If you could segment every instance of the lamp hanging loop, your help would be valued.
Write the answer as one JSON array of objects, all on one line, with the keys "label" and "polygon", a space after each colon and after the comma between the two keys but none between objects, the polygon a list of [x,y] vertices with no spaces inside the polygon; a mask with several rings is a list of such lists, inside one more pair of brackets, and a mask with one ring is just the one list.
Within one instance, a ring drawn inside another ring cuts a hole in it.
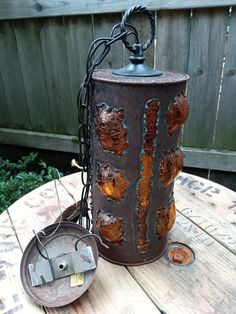
[{"label": "lamp hanging loop", "polygon": [[[120,26],[122,32],[125,32],[127,29],[127,21],[131,15],[132,13],[137,12],[145,13],[147,16],[149,20],[150,24],[150,31],[149,36],[145,44],[142,44],[142,49],[143,51],[147,50],[152,43],[155,35],[155,19],[151,11],[146,8],[146,7],[139,5],[131,7],[129,10],[128,9],[125,13],[122,19]],[[124,44],[127,49],[134,53],[136,52],[136,48],[130,44],[126,38],[127,37],[123,37],[122,40]],[[140,44],[139,39],[138,42],[135,44]]]}]

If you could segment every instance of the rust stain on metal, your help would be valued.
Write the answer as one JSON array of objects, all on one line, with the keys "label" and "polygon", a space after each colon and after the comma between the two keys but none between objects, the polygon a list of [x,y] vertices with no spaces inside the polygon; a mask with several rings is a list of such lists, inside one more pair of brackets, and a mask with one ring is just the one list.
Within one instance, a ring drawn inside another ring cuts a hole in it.
[{"label": "rust stain on metal", "polygon": [[100,212],[99,210],[98,216],[96,222],[96,226],[99,232],[99,233],[104,240],[110,243],[117,243],[121,242],[124,238],[124,220],[120,218],[112,216],[111,214],[108,214],[101,210]]},{"label": "rust stain on metal", "polygon": [[187,102],[183,94],[179,94],[181,95],[176,96],[175,100],[170,103],[169,109],[166,115],[166,121],[168,125],[168,131],[169,135],[172,135],[186,120],[188,116],[189,112],[189,107]]},{"label": "rust stain on metal", "polygon": [[173,201],[168,205],[167,209],[166,207],[164,207],[157,209],[157,227],[156,232],[158,236],[158,240],[159,239],[164,236],[166,236],[168,232],[172,227],[175,221],[176,215],[176,211],[175,202]]},{"label": "rust stain on metal", "polygon": [[151,179],[153,171],[152,168],[153,159],[154,151],[154,141],[156,136],[157,128],[157,119],[159,108],[158,102],[155,98],[147,102],[145,115],[146,120],[144,140],[144,151],[141,157],[142,169],[141,174],[141,178],[138,184],[138,210],[137,214],[138,234],[139,237],[138,242],[138,249],[141,253],[145,253],[148,247],[147,230],[147,224],[146,219],[150,203],[151,185]]},{"label": "rust stain on metal", "polygon": [[177,149],[173,149],[164,153],[164,157],[160,165],[160,175],[161,183],[164,188],[166,188],[174,181],[175,177],[179,174],[183,167],[183,155],[182,151],[178,148]]},{"label": "rust stain on metal", "polygon": [[128,146],[127,137],[127,130],[124,126],[123,122],[125,113],[123,109],[117,109],[108,107],[105,103],[101,105],[97,106],[96,129],[96,133],[101,144],[104,150],[108,150],[115,154],[115,155],[122,156],[124,151]]},{"label": "rust stain on metal", "polygon": [[102,194],[116,201],[121,201],[124,197],[127,187],[129,183],[127,179],[125,179],[125,176],[124,171],[118,170],[114,168],[110,165],[106,165],[98,164],[97,175],[97,184],[99,189]]},{"label": "rust stain on metal", "polygon": [[167,257],[169,261],[173,264],[182,266],[186,266],[194,262],[195,258],[195,255],[193,251],[190,247],[185,244],[177,242],[172,242],[174,243],[170,243],[167,250]]},{"label": "rust stain on metal", "polygon": [[180,248],[175,248],[171,250],[168,253],[169,258],[176,264],[187,264],[190,259],[190,258],[188,254],[184,249]]}]

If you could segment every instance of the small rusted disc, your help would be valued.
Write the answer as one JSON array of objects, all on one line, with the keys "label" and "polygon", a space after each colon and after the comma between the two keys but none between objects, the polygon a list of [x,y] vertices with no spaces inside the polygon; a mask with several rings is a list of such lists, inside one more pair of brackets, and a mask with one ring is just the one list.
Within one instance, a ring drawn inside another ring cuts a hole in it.
[{"label": "small rusted disc", "polygon": [[168,261],[174,265],[185,266],[189,265],[194,262],[195,258],[195,256],[194,252],[190,247],[183,243],[177,242],[170,242],[167,248],[165,255]]},{"label": "small rusted disc", "polygon": [[[20,272],[22,285],[27,294],[38,304],[49,307],[57,307],[66,305],[78,299],[90,286],[94,278],[96,269],[85,272],[84,284],[81,286],[71,287],[70,276],[58,279],[44,285],[33,287],[31,281],[28,269],[28,264],[35,264],[35,263],[43,260],[43,258],[38,251],[35,244],[35,236],[27,246],[25,250],[21,261]],[[68,222],[62,222],[55,234],[48,238],[40,238],[46,249],[50,258],[55,257],[63,253],[70,253],[75,251],[75,244],[80,237],[89,233],[86,229],[76,223]],[[96,264],[97,266],[98,256],[98,252],[97,245],[93,237],[86,237],[78,243],[78,250],[83,247],[91,246]],[[43,229],[47,235],[52,233],[57,226],[57,224],[53,224]]]}]

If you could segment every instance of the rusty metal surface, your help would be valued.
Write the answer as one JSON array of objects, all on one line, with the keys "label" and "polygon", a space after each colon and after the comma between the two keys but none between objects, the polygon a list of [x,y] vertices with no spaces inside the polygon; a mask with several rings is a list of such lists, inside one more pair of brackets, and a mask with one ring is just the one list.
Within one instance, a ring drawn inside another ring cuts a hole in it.
[{"label": "rusty metal surface", "polygon": [[167,260],[171,263],[175,265],[183,266],[187,266],[193,263],[195,259],[195,255],[193,250],[188,246],[185,244],[178,242],[170,242],[172,243],[169,243],[165,256],[166,255]]},{"label": "rusty metal surface", "polygon": [[[35,243],[35,238],[33,238],[28,245],[25,250],[22,258],[20,270],[21,272],[21,278],[22,284],[26,292],[36,303],[49,307],[57,307],[69,304],[81,296],[90,286],[94,278],[96,269],[85,272],[85,280],[83,285],[71,288],[70,276],[59,279],[45,285],[34,287],[32,285],[28,269],[28,265],[44,260],[37,250]],[[50,257],[54,257],[64,253],[69,253],[75,251],[75,245],[80,237],[88,233],[88,231],[79,225],[69,222],[63,222],[55,234],[51,237],[42,239],[42,241],[47,250]],[[95,241],[92,237],[87,237],[80,241],[78,245],[78,250],[91,245],[96,264],[97,264],[98,256],[97,246]],[[56,223],[45,228],[44,230],[47,234],[55,230]]]},{"label": "rusty metal surface", "polygon": [[[128,84],[141,85],[154,85],[159,84],[157,85],[168,84],[178,84],[181,82],[185,82],[189,79],[188,75],[183,73],[167,72],[163,72],[163,75],[155,77],[134,77],[113,75],[112,70],[108,69],[105,70],[95,70],[93,74],[93,80],[96,80],[115,84],[130,85]],[[172,101],[174,100],[173,98]]]},{"label": "rusty metal surface", "polygon": [[[91,133],[92,197],[94,232],[100,235],[109,247],[108,251],[99,245],[99,253],[108,260],[118,264],[129,265],[137,265],[151,262],[163,254],[166,248],[168,231],[174,223],[175,217],[175,209],[173,195],[172,196],[174,180],[182,166],[182,154],[178,146],[183,116],[182,112],[186,113],[186,107],[184,95],[188,76],[184,74],[165,72],[162,76],[153,78],[131,78],[112,75],[110,70],[98,70],[93,76],[91,95]],[[101,129],[110,131],[98,135],[98,117],[101,113],[101,108],[107,108],[103,113]],[[113,143],[116,148],[112,146],[103,147],[104,134],[109,138],[114,135]],[[111,121],[111,113],[122,113],[122,120],[113,116]],[[120,173],[120,180],[126,183],[118,187],[117,180]],[[124,148],[119,156],[114,152],[120,147]],[[120,130],[125,130],[125,140],[120,135]],[[165,227],[159,226],[162,220]]]}]

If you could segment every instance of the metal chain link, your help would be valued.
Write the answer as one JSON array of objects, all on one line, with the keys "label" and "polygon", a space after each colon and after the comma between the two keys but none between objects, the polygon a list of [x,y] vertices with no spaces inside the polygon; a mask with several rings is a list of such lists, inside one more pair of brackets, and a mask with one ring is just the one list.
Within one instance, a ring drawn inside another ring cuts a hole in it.
[{"label": "metal chain link", "polygon": [[[125,30],[128,24],[127,25],[127,21],[133,12],[138,12],[146,14],[149,20],[150,24],[150,31],[149,36],[146,42],[147,43],[142,44],[142,49],[143,51],[147,50],[152,43],[155,35],[155,19],[151,11],[150,12],[147,8],[140,5],[132,7],[130,9],[126,11],[122,19],[121,24],[121,30]],[[136,51],[134,46],[130,45],[130,43],[124,37],[123,42],[124,44],[127,49],[134,53]],[[139,41],[135,43],[139,45]]]},{"label": "metal chain link", "polygon": [[122,19],[121,23],[116,24],[112,29],[109,37],[102,37],[93,41],[89,49],[88,54],[86,68],[86,74],[82,84],[80,86],[77,98],[79,130],[78,130],[80,163],[82,167],[81,177],[83,186],[80,204],[80,216],[78,222],[83,226],[89,230],[90,226],[89,208],[88,201],[89,191],[91,184],[90,146],[90,131],[91,127],[90,112],[90,103],[89,103],[91,88],[91,83],[92,75],[96,67],[99,66],[109,52],[112,45],[116,42],[122,40],[126,47],[127,45],[127,38],[133,36],[135,44],[139,44],[139,38],[136,29],[131,25],[126,23],[126,20],[131,13],[135,11],[147,13],[148,10],[144,7],[139,6],[135,6],[130,9],[128,14],[124,15],[125,20]]}]

